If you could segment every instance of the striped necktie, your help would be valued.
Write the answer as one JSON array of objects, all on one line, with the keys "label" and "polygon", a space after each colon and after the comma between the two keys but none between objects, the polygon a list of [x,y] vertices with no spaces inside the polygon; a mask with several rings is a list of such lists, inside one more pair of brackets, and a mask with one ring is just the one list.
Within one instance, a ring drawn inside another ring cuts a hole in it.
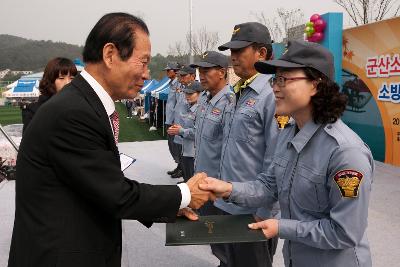
[{"label": "striped necktie", "polygon": [[117,143],[118,145],[119,128],[119,116],[117,111],[115,110],[110,116],[111,123],[113,128],[114,137],[116,145]]}]

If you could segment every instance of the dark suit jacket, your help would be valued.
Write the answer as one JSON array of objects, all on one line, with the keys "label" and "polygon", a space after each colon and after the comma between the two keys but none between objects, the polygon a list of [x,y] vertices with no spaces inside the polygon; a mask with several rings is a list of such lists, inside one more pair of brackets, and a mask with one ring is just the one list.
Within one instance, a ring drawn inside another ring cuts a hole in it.
[{"label": "dark suit jacket", "polygon": [[79,74],[68,86],[41,106],[24,134],[17,160],[16,199],[16,212],[8,267],[20,266],[66,266],[70,267],[87,266],[120,266],[121,254],[121,219],[132,219],[144,222],[161,222],[174,221],[181,202],[181,194],[178,186],[169,186],[141,184],[125,178],[120,169],[119,155],[106,112],[96,93]]},{"label": "dark suit jacket", "polygon": [[38,101],[36,102],[31,103],[26,106],[26,108],[23,108],[22,111],[23,133],[25,130],[35,114],[42,104],[43,104],[48,100],[49,100],[51,96],[44,95],[40,95]]}]

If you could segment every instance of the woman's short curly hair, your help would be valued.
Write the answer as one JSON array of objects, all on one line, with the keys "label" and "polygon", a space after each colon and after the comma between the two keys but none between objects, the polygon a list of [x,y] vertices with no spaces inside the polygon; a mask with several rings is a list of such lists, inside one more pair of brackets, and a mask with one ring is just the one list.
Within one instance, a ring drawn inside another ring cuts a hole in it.
[{"label": "woman's short curly hair", "polygon": [[338,84],[331,80],[326,76],[317,70],[310,68],[304,68],[304,73],[310,80],[318,82],[317,87],[317,93],[311,98],[312,110],[312,114],[314,122],[323,124],[336,122],[342,115],[345,109],[347,102],[347,96],[341,93]]},{"label": "woman's short curly hair", "polygon": [[39,85],[39,89],[42,95],[51,96],[57,93],[55,85],[55,82],[59,75],[66,75],[77,76],[77,70],[75,65],[70,59],[59,57],[53,59],[48,62],[45,68],[44,73]]}]

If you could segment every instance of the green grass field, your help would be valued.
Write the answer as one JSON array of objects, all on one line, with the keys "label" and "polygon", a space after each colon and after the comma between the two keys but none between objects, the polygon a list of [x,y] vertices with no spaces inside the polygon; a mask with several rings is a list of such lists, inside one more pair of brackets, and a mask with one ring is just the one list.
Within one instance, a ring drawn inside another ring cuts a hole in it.
[{"label": "green grass field", "polygon": [[[119,113],[120,123],[120,132],[119,141],[122,142],[147,141],[166,139],[162,134],[162,129],[159,129],[156,131],[149,132],[150,125],[146,122],[140,121],[136,116],[131,119],[126,119],[127,112],[124,104],[120,103],[116,103],[116,107]],[[10,124],[22,123],[21,112],[20,107],[10,107],[0,107],[0,124],[3,126]]]},{"label": "green grass field", "polygon": [[150,125],[146,122],[141,121],[135,116],[131,119],[127,119],[127,111],[125,105],[121,103],[116,103],[116,107],[119,114],[120,124],[120,129],[119,142],[148,141],[166,139],[162,134],[162,129],[158,129],[157,131],[149,131]]},{"label": "green grass field", "polygon": [[4,106],[0,106],[0,124],[3,126],[10,124],[15,124],[22,123],[21,111],[19,107]]}]

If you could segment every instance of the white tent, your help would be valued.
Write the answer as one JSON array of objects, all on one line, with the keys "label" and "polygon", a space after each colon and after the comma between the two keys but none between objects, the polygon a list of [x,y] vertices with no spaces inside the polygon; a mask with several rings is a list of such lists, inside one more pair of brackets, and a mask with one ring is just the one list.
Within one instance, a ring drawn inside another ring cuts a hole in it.
[{"label": "white tent", "polygon": [[39,80],[25,80],[21,79],[17,81],[17,85],[14,87],[2,93],[3,97],[8,98],[32,98],[39,97],[40,93],[39,89],[38,88],[39,84]]},{"label": "white tent", "polygon": [[[39,84],[44,72],[37,72],[39,73],[34,73],[27,75],[21,76],[20,79],[6,86],[9,90],[2,93],[3,97],[10,98],[35,98],[39,97],[40,93],[39,89]],[[74,62],[78,72],[82,71],[84,67],[82,62],[79,59],[75,59]]]}]

